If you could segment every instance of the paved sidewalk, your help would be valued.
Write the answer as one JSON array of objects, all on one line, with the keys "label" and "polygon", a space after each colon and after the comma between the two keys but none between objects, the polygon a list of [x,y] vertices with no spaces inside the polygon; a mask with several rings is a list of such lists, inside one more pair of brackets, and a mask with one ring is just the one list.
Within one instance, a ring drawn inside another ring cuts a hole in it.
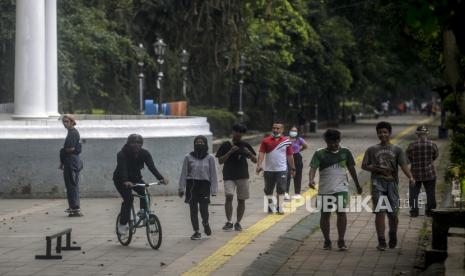
[{"label": "paved sidewalk", "polygon": [[409,274],[413,267],[415,261],[419,230],[421,229],[423,218],[410,219],[404,211],[400,216],[398,233],[399,245],[396,249],[388,249],[382,253],[375,248],[378,243],[374,223],[374,216],[370,213],[362,212],[364,213],[354,213],[348,214],[348,230],[346,234],[346,242],[349,249],[341,252],[336,249],[337,234],[336,233],[335,217],[333,216],[331,222],[331,237],[334,243],[333,250],[329,251],[322,249],[323,245],[323,240],[319,230],[308,238],[298,250],[289,259],[275,275],[402,275]]},{"label": "paved sidewalk", "polygon": [[[336,216],[331,216],[331,238],[333,242],[333,251],[323,250],[323,237],[319,229],[305,240],[301,246],[274,275],[410,275],[415,264],[419,233],[425,221],[431,219],[421,216],[413,219],[409,217],[408,207],[401,209],[399,216],[398,239],[398,247],[381,252],[376,249],[378,243],[374,221],[375,216],[371,213],[366,212],[356,213],[348,213],[348,222],[346,236],[347,251],[337,251],[337,239]],[[405,199],[408,191],[408,180],[399,169],[400,181],[400,193],[401,199]],[[363,195],[370,194],[370,189],[365,185]],[[432,139],[435,139],[436,129],[431,126]],[[445,141],[436,141],[440,149]],[[386,238],[388,241],[388,226],[386,221]],[[405,145],[409,140],[400,143]]]},{"label": "paved sidewalk", "polygon": [[[182,200],[174,196],[154,196],[155,209],[161,220],[163,231],[163,241],[160,250],[152,250],[147,244],[144,228],[137,231],[134,241],[127,248],[119,245],[114,234],[115,220],[121,202],[120,198],[83,199],[81,205],[85,216],[80,218],[67,218],[63,212],[67,205],[64,199],[51,200],[23,199],[0,200],[0,275],[139,275],[177,275],[190,269],[213,253],[239,233],[233,232],[222,232],[221,228],[225,222],[224,207],[223,183],[220,182],[218,196],[212,199],[210,214],[213,236],[192,242],[189,238],[192,233],[187,206]],[[261,254],[267,251],[272,243],[308,214],[302,206],[298,211],[287,216],[263,232],[242,250],[233,256],[213,274],[218,275],[239,275]],[[63,260],[34,260],[34,254],[45,254],[45,236],[68,227],[73,227],[73,239],[83,250],[79,252],[62,252]],[[244,231],[248,231],[254,224],[268,216],[263,211],[263,175],[255,176],[253,164],[249,168],[251,179],[251,197],[246,203],[246,212],[242,223]],[[360,125],[341,126],[343,133],[343,144],[350,147],[355,155],[362,153],[368,145],[375,144],[376,139],[373,122]],[[303,187],[308,180],[308,164],[313,153],[317,148],[325,146],[322,137],[323,129],[307,138],[311,148],[304,152],[303,160],[305,165]],[[389,117],[388,121],[412,123],[425,118],[416,116]],[[319,239],[312,241],[316,246],[308,246],[319,256]],[[406,125],[394,126],[394,134],[402,131]],[[164,194],[163,187],[157,187],[155,194]],[[177,179],[172,179],[170,185],[177,185]],[[367,221],[367,227],[373,224]],[[221,166],[218,171],[221,177]],[[364,233],[362,227],[359,233]],[[350,244],[354,249],[356,244]]]}]

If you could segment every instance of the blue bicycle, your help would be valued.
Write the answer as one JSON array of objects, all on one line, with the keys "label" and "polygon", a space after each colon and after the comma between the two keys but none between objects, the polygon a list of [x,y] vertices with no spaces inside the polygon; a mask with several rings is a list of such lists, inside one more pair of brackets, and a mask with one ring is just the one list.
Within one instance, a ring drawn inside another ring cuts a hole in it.
[{"label": "blue bicycle", "polygon": [[123,235],[118,231],[118,227],[121,215],[120,213],[116,220],[116,232],[118,240],[122,245],[127,246],[131,243],[132,237],[136,232],[137,228],[141,228],[145,227],[148,241],[150,245],[153,249],[157,249],[160,247],[162,240],[162,230],[160,222],[158,218],[150,208],[151,204],[151,198],[149,193],[148,188],[154,185],[158,185],[165,184],[162,182],[146,183],[139,184],[135,184],[134,187],[145,187],[145,195],[139,195],[133,192],[133,196],[140,198],[146,202],[147,209],[141,209],[136,214],[134,206],[134,201],[131,209],[131,213],[129,221],[129,229],[128,234]]}]

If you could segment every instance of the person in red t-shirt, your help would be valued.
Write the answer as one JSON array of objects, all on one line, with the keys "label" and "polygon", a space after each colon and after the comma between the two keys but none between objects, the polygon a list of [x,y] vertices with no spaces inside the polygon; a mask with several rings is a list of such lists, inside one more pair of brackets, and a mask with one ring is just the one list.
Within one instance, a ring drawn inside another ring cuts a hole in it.
[{"label": "person in red t-shirt", "polygon": [[[268,199],[268,212],[273,214],[272,198],[275,186],[278,197],[276,210],[277,214],[284,214],[283,209],[280,205],[280,201],[283,201],[282,198],[286,190],[287,182],[287,173],[288,169],[287,164],[289,164],[292,178],[294,176],[296,170],[293,157],[293,153],[290,140],[282,135],[284,128],[283,122],[274,122],[272,126],[272,135],[267,137],[262,140],[259,151],[259,155],[256,170],[257,176],[264,169],[264,176],[265,183],[264,192]],[[265,164],[264,168],[261,166],[265,159]]]}]

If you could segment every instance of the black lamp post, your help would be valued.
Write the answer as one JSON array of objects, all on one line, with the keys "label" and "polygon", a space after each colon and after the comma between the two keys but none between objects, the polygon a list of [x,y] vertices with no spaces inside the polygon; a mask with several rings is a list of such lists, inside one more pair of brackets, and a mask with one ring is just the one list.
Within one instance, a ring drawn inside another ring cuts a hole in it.
[{"label": "black lamp post", "polygon": [[187,51],[188,50],[183,49],[180,56],[181,64],[181,69],[183,73],[183,95],[187,100],[187,72],[189,59],[190,55]]},{"label": "black lamp post", "polygon": [[244,80],[243,82],[243,77],[245,70],[245,65],[246,67],[245,60],[245,55],[243,54],[242,53],[240,57],[239,72],[240,77],[239,82],[239,108],[238,115],[240,116],[240,120],[242,123],[244,114],[243,109],[243,86]]},{"label": "black lamp post", "polygon": [[153,45],[155,54],[157,58],[156,63],[157,61],[158,67],[157,83],[157,87],[159,90],[159,114],[163,114],[162,108],[163,98],[163,94],[162,87],[161,83],[164,76],[162,70],[162,66],[164,62],[164,57],[167,46],[167,44],[163,42],[163,40],[164,39],[158,38],[156,42]]},{"label": "black lamp post", "polygon": [[145,51],[142,43],[140,43],[138,49],[137,47],[137,51],[138,65],[140,70],[139,71],[138,80],[139,78],[139,93],[140,107],[140,111],[142,114],[144,110],[143,107],[143,85],[144,73],[143,75],[144,59]]}]

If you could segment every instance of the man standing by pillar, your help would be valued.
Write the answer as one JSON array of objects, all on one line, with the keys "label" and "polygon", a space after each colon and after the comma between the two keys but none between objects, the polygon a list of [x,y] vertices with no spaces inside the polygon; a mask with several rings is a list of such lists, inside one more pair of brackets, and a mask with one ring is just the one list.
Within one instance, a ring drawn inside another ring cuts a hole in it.
[{"label": "man standing by pillar", "polygon": [[63,125],[68,131],[63,147],[60,151],[60,169],[62,169],[65,183],[69,207],[69,208],[64,211],[68,213],[70,217],[78,217],[82,216],[80,209],[79,178],[80,180],[79,173],[83,167],[83,163],[79,156],[81,152],[80,135],[75,127],[76,123],[75,119],[70,115],[64,115],[62,119]]},{"label": "man standing by pillar", "polygon": [[436,208],[435,190],[436,178],[436,174],[434,166],[434,162],[438,156],[438,148],[436,144],[430,140],[428,140],[429,129],[425,126],[419,126],[416,132],[418,139],[409,145],[406,152],[408,158],[411,163],[411,171],[415,180],[414,184],[410,182],[409,193],[410,217],[417,217],[419,213],[418,208],[418,196],[422,185],[424,186],[427,197],[427,204],[425,214],[427,216],[432,216],[432,209]]}]

